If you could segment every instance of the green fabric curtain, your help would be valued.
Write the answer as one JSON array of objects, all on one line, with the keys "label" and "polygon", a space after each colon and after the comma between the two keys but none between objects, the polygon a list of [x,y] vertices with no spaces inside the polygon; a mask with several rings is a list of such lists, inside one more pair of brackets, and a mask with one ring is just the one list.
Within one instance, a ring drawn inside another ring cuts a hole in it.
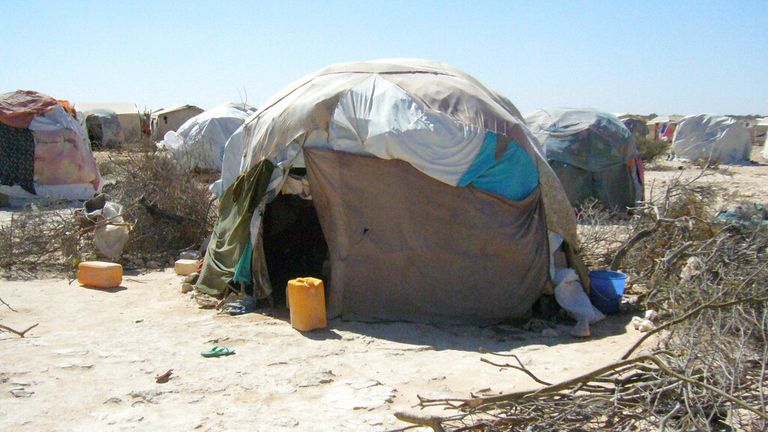
[{"label": "green fabric curtain", "polygon": [[197,291],[217,297],[222,297],[233,279],[239,262],[243,254],[247,252],[250,236],[250,223],[253,213],[265,194],[274,169],[274,163],[264,159],[246,173],[240,175],[237,179],[222,195],[219,200],[219,219],[215,225],[205,258],[201,274],[196,286]]}]

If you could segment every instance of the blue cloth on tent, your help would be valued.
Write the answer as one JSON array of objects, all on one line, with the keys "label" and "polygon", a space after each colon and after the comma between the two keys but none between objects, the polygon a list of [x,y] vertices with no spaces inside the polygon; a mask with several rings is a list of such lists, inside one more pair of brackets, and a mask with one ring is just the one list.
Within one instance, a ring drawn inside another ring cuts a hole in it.
[{"label": "blue cloth on tent", "polygon": [[242,287],[247,291],[252,291],[253,280],[252,275],[252,265],[253,247],[249,236],[245,247],[236,267],[233,279],[235,286]]},{"label": "blue cloth on tent", "polygon": [[496,150],[498,139],[498,134],[488,131],[480,150],[474,162],[458,182],[458,186],[470,186],[518,201],[527,198],[538,186],[539,182],[538,171],[535,163],[524,149],[519,146],[516,142],[512,141],[501,158],[496,161]]}]

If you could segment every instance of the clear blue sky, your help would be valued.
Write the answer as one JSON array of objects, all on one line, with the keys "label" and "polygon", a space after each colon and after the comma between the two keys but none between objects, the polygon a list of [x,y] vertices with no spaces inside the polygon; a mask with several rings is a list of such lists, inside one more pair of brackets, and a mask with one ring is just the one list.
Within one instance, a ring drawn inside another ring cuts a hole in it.
[{"label": "clear blue sky", "polygon": [[249,103],[257,106],[289,83],[331,63],[389,57],[421,57],[443,61],[463,69],[506,96],[524,112],[547,106],[593,107],[613,112],[768,114],[768,0],[699,1],[401,1],[342,1],[320,0],[303,2],[165,1],[2,1],[0,92],[29,88],[76,102],[132,102],[154,108],[189,103],[208,108],[226,101],[240,101],[245,91]]}]

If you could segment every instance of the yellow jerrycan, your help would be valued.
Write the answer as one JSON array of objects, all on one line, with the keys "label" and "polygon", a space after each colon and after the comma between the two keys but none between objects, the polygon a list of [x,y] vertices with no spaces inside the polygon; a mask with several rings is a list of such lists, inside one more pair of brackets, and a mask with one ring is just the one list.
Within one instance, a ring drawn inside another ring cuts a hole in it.
[{"label": "yellow jerrycan", "polygon": [[310,277],[291,279],[287,285],[287,297],[290,314],[290,319],[292,327],[300,331],[309,331],[328,327],[327,326],[324,287],[323,280]]},{"label": "yellow jerrycan", "polygon": [[80,263],[78,267],[78,282],[82,285],[98,288],[114,288],[119,287],[122,281],[123,269],[121,265],[116,263],[93,261],[86,261]]}]

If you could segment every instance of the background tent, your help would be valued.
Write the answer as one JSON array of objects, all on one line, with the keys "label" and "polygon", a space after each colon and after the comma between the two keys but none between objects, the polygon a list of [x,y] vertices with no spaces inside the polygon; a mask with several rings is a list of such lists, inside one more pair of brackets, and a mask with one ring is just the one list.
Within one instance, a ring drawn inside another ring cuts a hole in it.
[{"label": "background tent", "polygon": [[750,160],[752,141],[750,133],[740,122],[729,117],[706,114],[686,116],[679,123],[671,150],[678,158],[686,160],[710,160],[725,163],[738,163]]},{"label": "background tent", "polygon": [[225,145],[230,137],[256,109],[241,103],[227,103],[204,112],[190,119],[181,126],[177,132],[169,131],[159,145],[167,149],[174,160],[183,168],[189,170],[195,168],[221,170]]},{"label": "background tent", "polygon": [[648,137],[650,139],[671,142],[673,138],[675,129],[676,129],[678,122],[684,117],[681,115],[661,115],[655,117],[647,122],[648,130],[649,128]]},{"label": "background tent", "polygon": [[426,321],[494,322],[526,313],[549,284],[551,256],[564,238],[571,247],[576,245],[575,217],[562,188],[529,134],[515,106],[462,71],[441,63],[422,60],[384,60],[331,66],[296,82],[276,95],[245,124],[239,176],[220,197],[219,220],[212,235],[197,290],[220,297],[228,287],[239,287],[261,298],[280,291],[289,277],[325,274],[329,316]]},{"label": "background tent", "polygon": [[621,120],[622,122],[632,134],[636,139],[642,138],[646,138],[650,132],[647,123],[644,119],[637,117],[628,117]]},{"label": "background tent", "polygon": [[68,102],[56,100],[41,93],[21,90],[0,95],[0,192],[13,198],[25,198],[46,197],[66,199],[90,199],[100,188],[101,178],[95,161],[88,145],[87,134],[76,118],[75,111]]},{"label": "background tent", "polygon": [[93,148],[114,148],[123,144],[125,140],[123,130],[117,114],[108,110],[99,109],[84,112],[86,127],[89,139]]},{"label": "background tent", "polygon": [[[116,114],[124,135],[124,142],[130,143],[140,138],[142,133],[142,114],[134,103],[101,103],[79,102],[74,107],[79,111],[85,113],[97,110],[105,110]],[[150,120],[146,119],[147,123]]]},{"label": "background tent", "polygon": [[751,131],[753,145],[761,145],[765,142],[768,137],[768,117],[763,117],[761,118],[757,118],[752,121],[749,128],[747,128]]},{"label": "background tent", "polygon": [[197,106],[189,105],[183,105],[165,109],[161,109],[152,113],[151,118],[151,123],[152,137],[155,139],[162,139],[168,131],[175,131],[189,119],[205,111]]},{"label": "background tent", "polygon": [[768,135],[767,133],[763,146],[763,157],[767,159],[768,159]]},{"label": "background tent", "polygon": [[593,198],[609,207],[626,208],[643,199],[642,162],[639,156],[633,136],[620,120],[611,114],[590,109],[553,108],[537,111],[526,116],[526,122],[543,147],[547,159],[563,185],[570,201],[576,205]]}]

